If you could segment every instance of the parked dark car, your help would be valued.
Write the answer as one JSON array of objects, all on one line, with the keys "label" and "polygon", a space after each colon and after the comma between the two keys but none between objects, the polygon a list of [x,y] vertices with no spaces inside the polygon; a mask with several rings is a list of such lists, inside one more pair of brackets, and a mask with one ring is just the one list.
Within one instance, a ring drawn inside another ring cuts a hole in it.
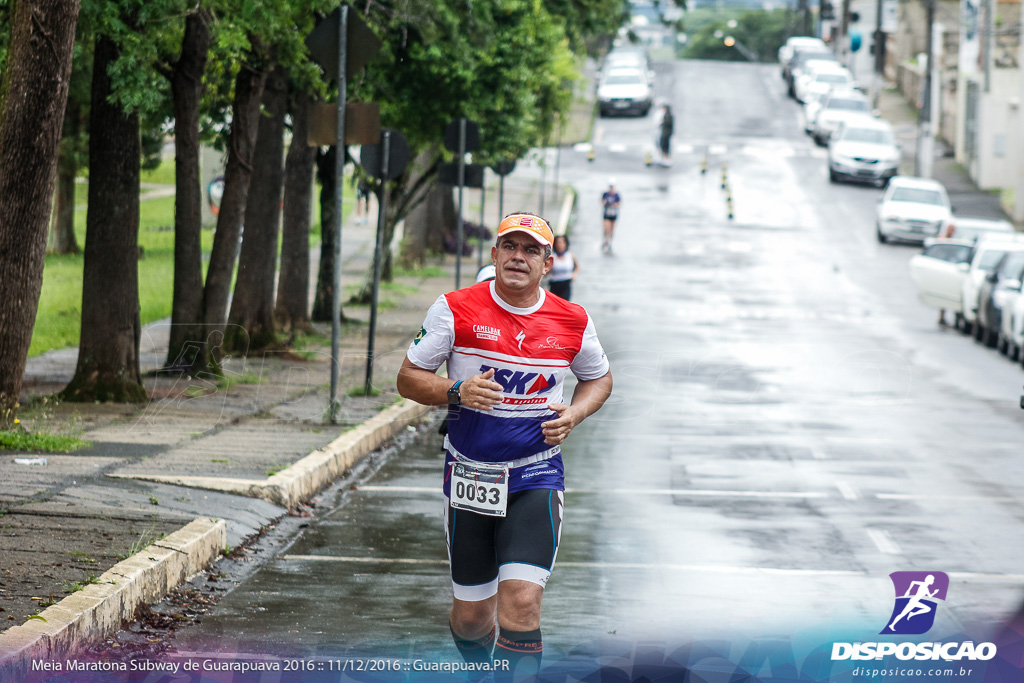
[{"label": "parked dark car", "polygon": [[974,337],[988,347],[995,347],[1001,327],[1002,305],[1005,291],[1020,290],[1024,269],[1024,252],[1011,252],[1006,253],[983,281],[978,293],[977,318],[974,330]]}]

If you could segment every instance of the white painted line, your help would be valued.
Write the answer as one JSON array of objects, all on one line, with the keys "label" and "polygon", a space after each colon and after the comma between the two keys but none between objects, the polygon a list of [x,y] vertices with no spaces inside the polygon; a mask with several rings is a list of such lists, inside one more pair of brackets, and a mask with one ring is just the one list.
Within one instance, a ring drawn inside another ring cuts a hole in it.
[{"label": "white painted line", "polygon": [[624,144],[611,144],[607,147],[609,151],[615,153],[623,153],[627,151],[628,147]]},{"label": "white painted line", "polygon": [[595,132],[593,139],[593,143],[601,143],[605,130],[603,126],[597,126]]},{"label": "white painted line", "polygon": [[727,151],[727,146],[723,144],[713,144],[709,146],[708,151],[711,154],[725,154]]},{"label": "white painted line", "polygon": [[677,153],[686,154],[692,153],[694,150],[694,146],[691,144],[679,144],[675,146],[675,150]]},{"label": "white painted line", "polygon": [[[813,569],[717,566],[668,564],[558,561],[555,567],[613,569],[666,570],[717,573],[745,574],[758,573],[799,576],[865,576],[864,572],[848,570],[817,570]],[[447,559],[379,558],[343,556],[293,555],[284,555],[279,559],[295,561],[314,561],[368,564],[448,565]]]},{"label": "white painted line", "polygon": [[1024,583],[1024,575],[1020,574],[974,573],[976,572],[948,572],[948,576],[953,579],[968,581],[991,582],[1008,582],[1017,584]]},{"label": "white painted line", "polygon": [[975,502],[1019,502],[1023,499],[1017,497],[975,496],[936,496],[921,494],[906,494],[878,493],[876,498],[886,500],[910,500],[933,501],[952,501]]},{"label": "white painted line", "polygon": [[898,544],[894,541],[888,532],[884,530],[868,529],[867,533],[880,552],[893,555],[902,554],[902,551]]},{"label": "white painted line", "polygon": [[851,501],[859,500],[860,496],[857,490],[849,484],[845,482],[838,482],[836,485],[844,499]]},{"label": "white painted line", "polygon": [[587,152],[591,151],[594,146],[589,143],[585,142],[576,143],[573,147],[573,150],[579,152]]},{"label": "white painted line", "polygon": [[[750,491],[714,490],[684,489],[579,489],[567,488],[565,493],[579,494],[644,495],[657,495],[711,497],[775,498],[792,499],[824,498],[828,495],[823,492]],[[373,492],[436,493],[441,493],[441,487],[385,486],[368,486],[358,486],[356,490]]]}]

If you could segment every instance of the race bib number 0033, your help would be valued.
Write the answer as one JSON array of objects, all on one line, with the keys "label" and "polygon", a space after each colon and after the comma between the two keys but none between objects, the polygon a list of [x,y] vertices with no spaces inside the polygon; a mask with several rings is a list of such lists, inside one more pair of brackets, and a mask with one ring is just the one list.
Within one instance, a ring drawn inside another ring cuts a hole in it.
[{"label": "race bib number 0033", "polygon": [[450,501],[453,508],[467,510],[490,516],[504,517],[506,513],[508,494],[508,467],[501,469],[477,467],[465,463],[455,462],[452,469]]}]

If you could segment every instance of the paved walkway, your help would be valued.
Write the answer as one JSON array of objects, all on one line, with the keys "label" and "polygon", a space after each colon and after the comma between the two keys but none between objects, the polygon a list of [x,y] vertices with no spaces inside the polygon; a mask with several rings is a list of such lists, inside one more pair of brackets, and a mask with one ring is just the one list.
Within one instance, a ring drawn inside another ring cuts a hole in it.
[{"label": "paved walkway", "polygon": [[[289,511],[280,481],[296,483],[308,458],[330,451],[369,423],[377,424],[400,401],[394,382],[406,348],[433,299],[453,286],[454,257],[434,258],[423,272],[398,277],[381,291],[373,375],[377,396],[348,395],[362,389],[365,378],[369,307],[344,305],[347,318],[341,341],[340,411],[338,424],[326,424],[330,371],[330,325],[317,325],[318,337],[290,352],[227,360],[222,383],[210,378],[168,378],[148,374],[165,363],[170,321],[147,324],[141,339],[141,361],[150,402],[141,406],[120,404],[55,404],[50,396],[72,379],[78,349],[59,349],[28,360],[20,419],[29,431],[74,435],[93,443],[91,447],[67,454],[0,452],[0,632],[17,625],[46,628],[31,616],[94,583],[108,570],[156,540],[179,531],[195,519],[225,519],[222,545],[237,546]],[[366,225],[356,225],[351,217],[343,229],[343,288],[361,286],[373,254],[375,216]],[[506,182],[506,208],[528,202],[533,182]],[[463,284],[469,284],[476,270],[476,256],[463,261]],[[497,218],[495,205],[487,216],[492,231]],[[379,434],[360,442],[379,444]],[[298,492],[314,485],[301,481]],[[0,665],[5,644],[0,634]]]}]

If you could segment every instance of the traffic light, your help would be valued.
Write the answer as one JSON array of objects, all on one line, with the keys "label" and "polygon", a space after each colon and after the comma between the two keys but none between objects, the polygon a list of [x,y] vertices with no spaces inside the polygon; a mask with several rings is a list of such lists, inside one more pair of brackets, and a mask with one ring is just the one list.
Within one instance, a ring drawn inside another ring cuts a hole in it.
[{"label": "traffic light", "polygon": [[826,21],[830,21],[835,19],[835,14],[834,9],[831,3],[824,0],[822,0],[820,8],[820,19]]}]

